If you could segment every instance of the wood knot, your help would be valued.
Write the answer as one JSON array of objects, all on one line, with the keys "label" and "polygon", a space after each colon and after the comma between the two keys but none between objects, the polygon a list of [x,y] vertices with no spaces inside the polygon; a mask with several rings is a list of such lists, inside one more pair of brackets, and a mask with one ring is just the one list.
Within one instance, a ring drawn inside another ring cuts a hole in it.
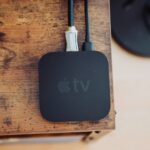
[{"label": "wood knot", "polygon": [[3,26],[4,24],[1,20],[0,22],[0,26]]},{"label": "wood knot", "polygon": [[5,119],[4,117],[3,123],[8,126],[12,125],[12,119],[10,117],[6,117]]},{"label": "wood knot", "polygon": [[16,53],[13,51],[4,47],[0,47],[0,68],[4,69],[8,69],[10,64],[15,57],[16,57]]},{"label": "wood knot", "polygon": [[[0,41],[4,41],[4,39],[6,34],[2,32],[0,32]],[[0,24],[1,27],[3,25],[1,21]]]},{"label": "wood knot", "polygon": [[7,112],[7,110],[9,106],[7,104],[7,98],[4,96],[0,96],[0,108],[4,108]]}]

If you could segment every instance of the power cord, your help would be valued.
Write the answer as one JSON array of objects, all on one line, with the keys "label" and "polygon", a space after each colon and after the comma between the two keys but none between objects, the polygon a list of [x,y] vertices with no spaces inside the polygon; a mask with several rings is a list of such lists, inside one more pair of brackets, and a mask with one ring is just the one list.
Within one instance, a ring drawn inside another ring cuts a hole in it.
[{"label": "power cord", "polygon": [[68,30],[66,32],[66,38],[67,46],[66,51],[79,51],[78,44],[77,35],[78,37],[78,31],[77,31],[75,26],[74,25],[74,0],[68,0]]},{"label": "power cord", "polygon": [[84,8],[85,12],[85,29],[86,27],[85,32],[85,42],[83,43],[82,50],[85,51],[90,51],[94,50],[93,42],[91,41],[90,32],[90,26],[89,11],[89,0],[85,0]]}]

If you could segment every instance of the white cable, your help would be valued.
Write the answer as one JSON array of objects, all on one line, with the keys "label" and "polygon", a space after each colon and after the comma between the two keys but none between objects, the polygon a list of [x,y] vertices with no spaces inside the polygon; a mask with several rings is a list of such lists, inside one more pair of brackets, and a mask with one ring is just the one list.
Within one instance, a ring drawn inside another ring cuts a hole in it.
[{"label": "white cable", "polygon": [[66,32],[66,38],[67,46],[66,51],[79,51],[78,44],[78,40],[77,39],[78,35],[78,31],[76,30],[75,26],[72,26],[71,28],[70,26]]}]

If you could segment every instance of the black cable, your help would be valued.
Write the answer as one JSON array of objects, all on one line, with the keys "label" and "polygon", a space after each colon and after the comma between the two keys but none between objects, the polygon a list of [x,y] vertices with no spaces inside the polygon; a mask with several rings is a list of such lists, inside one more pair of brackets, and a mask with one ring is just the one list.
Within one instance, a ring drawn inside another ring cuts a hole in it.
[{"label": "black cable", "polygon": [[90,26],[89,11],[89,0],[85,0],[84,8],[85,6],[84,11],[85,9],[85,29],[86,27],[85,32],[86,32],[85,35],[85,42],[83,43],[82,50],[85,51],[90,51],[94,49],[93,46],[93,44],[91,40],[90,33]]},{"label": "black cable", "polygon": [[68,0],[68,25],[69,27],[74,26],[74,0]]},{"label": "black cable", "polygon": [[85,18],[86,32],[85,41],[88,42],[90,41],[90,26],[89,13],[89,1],[87,0],[85,0]]}]

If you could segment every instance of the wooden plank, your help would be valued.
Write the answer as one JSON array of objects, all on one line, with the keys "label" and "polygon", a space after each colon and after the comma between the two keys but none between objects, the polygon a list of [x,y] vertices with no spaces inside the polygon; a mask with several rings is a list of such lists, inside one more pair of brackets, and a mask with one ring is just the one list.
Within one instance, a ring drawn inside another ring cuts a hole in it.
[{"label": "wooden plank", "polygon": [[[0,0],[0,115],[0,136],[9,135],[19,135],[59,133],[78,132],[82,132],[106,130],[114,129],[115,125],[115,116],[113,96],[112,79],[111,57],[110,42],[110,31],[109,8],[108,0],[90,0],[90,9],[92,37],[96,50],[103,52],[107,57],[109,61],[110,67],[111,108],[109,115],[103,120],[95,122],[79,122],[57,123],[48,122],[42,118],[39,110],[38,95],[38,73],[37,68],[38,62],[41,56],[49,52],[65,50],[65,38],[64,33],[67,28],[67,0],[36,0],[38,1],[30,0]],[[79,41],[80,49],[84,38],[84,17],[83,0],[75,0],[75,21],[79,34]]]}]

